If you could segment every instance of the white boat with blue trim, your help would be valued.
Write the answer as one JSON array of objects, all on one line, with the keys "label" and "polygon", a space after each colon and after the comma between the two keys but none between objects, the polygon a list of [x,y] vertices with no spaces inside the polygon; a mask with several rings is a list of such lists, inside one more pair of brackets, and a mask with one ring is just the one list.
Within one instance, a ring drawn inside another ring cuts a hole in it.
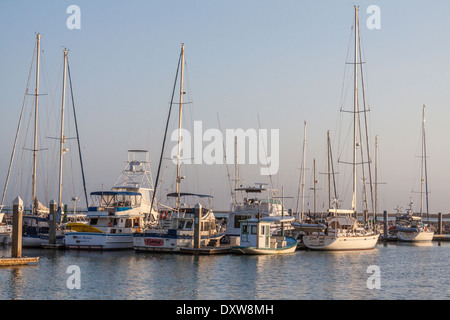
[{"label": "white boat with blue trim", "polygon": [[287,254],[295,252],[298,242],[295,238],[284,236],[284,234],[278,235],[273,235],[271,231],[271,225],[276,222],[286,223],[294,221],[294,217],[265,217],[260,219],[259,218],[249,219],[241,221],[240,236],[240,245],[232,247],[232,252],[240,254],[263,255],[272,255]]}]

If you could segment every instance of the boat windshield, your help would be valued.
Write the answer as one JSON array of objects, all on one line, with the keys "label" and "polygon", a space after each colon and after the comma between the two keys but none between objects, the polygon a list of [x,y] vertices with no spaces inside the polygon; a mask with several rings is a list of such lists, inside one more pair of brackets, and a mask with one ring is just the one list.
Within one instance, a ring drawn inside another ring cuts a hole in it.
[{"label": "boat windshield", "polygon": [[109,208],[118,207],[116,208],[125,207],[133,207],[140,206],[141,202],[142,194],[135,192],[95,192],[91,194],[91,206],[98,207],[105,207]]}]

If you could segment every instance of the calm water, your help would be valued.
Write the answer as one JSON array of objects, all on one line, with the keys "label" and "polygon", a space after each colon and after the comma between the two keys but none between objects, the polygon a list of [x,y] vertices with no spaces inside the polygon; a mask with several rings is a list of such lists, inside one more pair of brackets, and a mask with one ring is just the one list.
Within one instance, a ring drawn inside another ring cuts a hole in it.
[{"label": "calm water", "polygon": [[[419,245],[390,243],[386,245],[379,244],[375,250],[363,252],[328,252],[298,251],[291,255],[279,256],[245,256],[233,255],[199,256],[126,252],[103,252],[57,251],[41,249],[23,249],[23,256],[40,256],[38,266],[0,267],[0,300],[23,299],[54,299],[153,300],[238,300],[359,299],[450,299],[450,277],[449,272],[450,242],[434,243],[427,245]],[[80,268],[81,289],[68,289],[66,281],[72,275],[66,271],[73,264]],[[367,273],[367,268],[372,265],[379,266],[380,289],[368,289],[367,282],[372,273]],[[10,256],[10,248],[0,246],[0,256]]]}]

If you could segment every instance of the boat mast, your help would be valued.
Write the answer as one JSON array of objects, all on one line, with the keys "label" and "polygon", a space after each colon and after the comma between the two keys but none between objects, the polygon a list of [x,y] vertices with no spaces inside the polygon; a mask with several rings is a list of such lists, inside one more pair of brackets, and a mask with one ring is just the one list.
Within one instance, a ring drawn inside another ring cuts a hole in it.
[{"label": "boat mast", "polygon": [[32,215],[37,215],[37,205],[36,186],[36,182],[37,160],[37,140],[38,118],[38,106],[39,84],[39,76],[40,54],[40,42],[41,34],[38,33],[36,36],[37,49],[36,50],[37,54],[36,71],[36,78],[35,101],[35,113],[34,136],[33,159],[32,187]]},{"label": "boat mast", "polygon": [[376,135],[375,140],[375,206],[373,219],[375,223],[378,207],[378,203],[377,205],[378,200],[377,195],[378,197],[378,135]]},{"label": "boat mast", "polygon": [[296,211],[298,215],[299,200],[300,196],[300,190],[302,194],[302,207],[299,219],[300,223],[303,220],[304,206],[305,176],[305,161],[306,155],[305,151],[306,145],[306,121],[304,121],[304,129],[303,150],[303,154],[302,161],[300,178],[299,185],[299,189],[298,193]]},{"label": "boat mast", "polygon": [[181,51],[181,69],[180,88],[180,92],[179,115],[179,131],[178,144],[177,167],[177,171],[176,188],[177,196],[176,205],[178,212],[180,208],[180,184],[182,177],[181,179],[180,170],[180,164],[181,142],[181,137],[182,119],[182,115],[183,97],[184,93],[183,88],[184,66],[184,44],[182,44]]},{"label": "boat mast", "polygon": [[64,135],[64,118],[65,102],[66,80],[66,76],[68,53],[67,49],[63,49],[64,60],[63,79],[62,98],[61,117],[61,121],[60,144],[60,158],[59,185],[58,206],[58,210],[62,216],[62,183],[63,160],[64,148],[64,144],[66,139]]},{"label": "boat mast", "polygon": [[354,115],[353,120],[354,130],[353,135],[354,133],[353,168],[353,190],[352,209],[356,214],[356,198],[357,176],[356,164],[357,158],[357,131],[358,109],[358,75],[357,77],[358,69],[358,44],[359,22],[359,18],[358,13],[359,7],[354,5],[355,13],[355,33],[354,64]]},{"label": "boat mast", "polygon": [[423,187],[425,183],[425,200],[427,219],[429,218],[428,199],[427,173],[426,158],[426,154],[425,133],[425,105],[423,105],[423,109],[422,130],[422,169],[421,176],[422,174],[421,181],[421,212],[420,216],[422,217],[423,211]]}]

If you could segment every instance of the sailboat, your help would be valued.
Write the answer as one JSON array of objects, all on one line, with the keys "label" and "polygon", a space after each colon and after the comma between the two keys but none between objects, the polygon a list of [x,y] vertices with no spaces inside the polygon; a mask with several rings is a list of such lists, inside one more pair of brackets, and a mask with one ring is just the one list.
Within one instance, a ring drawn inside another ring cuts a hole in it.
[{"label": "sailboat", "polygon": [[358,60],[359,40],[359,7],[354,5],[355,13],[355,23],[354,88],[353,133],[354,133],[353,150],[353,186],[352,209],[339,209],[335,200],[335,207],[328,210],[329,214],[324,225],[318,225],[310,230],[305,229],[305,233],[302,237],[303,244],[309,249],[318,250],[367,250],[374,249],[377,243],[379,236],[377,232],[365,226],[360,225],[357,219],[357,192],[356,188],[357,184],[357,151],[361,144],[357,141],[358,135],[359,112],[358,99],[358,65],[361,63]]},{"label": "sailboat", "polygon": [[151,200],[153,188],[147,150],[128,150],[128,160],[126,166],[110,191],[95,191],[91,193],[91,202],[87,214],[88,223],[70,223],[66,224],[65,244],[68,249],[107,250],[133,249],[133,234],[140,231],[144,226],[144,218],[156,224],[160,215],[151,207]]},{"label": "sailboat", "polygon": [[[135,251],[142,251],[173,252],[179,252],[184,248],[193,248],[194,242],[195,207],[182,204],[182,197],[199,198],[212,198],[211,195],[181,192],[181,182],[184,178],[181,174],[180,159],[183,100],[184,91],[183,87],[184,67],[184,44],[182,44],[177,71],[181,68],[180,83],[180,91],[179,114],[178,131],[179,135],[178,140],[177,170],[176,185],[176,192],[170,193],[166,197],[175,198],[176,202],[174,207],[166,206],[160,212],[160,219],[158,225],[147,226],[143,231],[135,233],[133,241]],[[211,209],[202,207],[200,214],[201,225],[199,233],[201,240],[200,246],[216,246],[225,233],[219,232],[220,228],[213,212]],[[156,183],[158,183],[161,164],[164,151],[165,141],[171,112],[169,111],[161,154]],[[173,95],[170,109],[171,111],[173,100]],[[157,186],[155,183],[155,193]],[[154,192],[152,203],[155,196]]]},{"label": "sailboat", "polygon": [[[430,241],[433,239],[434,233],[429,225],[424,223],[422,219],[426,210],[426,216],[429,220],[428,201],[428,184],[427,177],[425,131],[425,105],[423,106],[422,121],[422,157],[421,168],[421,188],[420,211],[418,216],[414,216],[412,208],[412,201],[411,206],[406,215],[401,216],[396,221],[395,229],[398,233],[398,240],[403,241],[413,242],[420,241]],[[424,209],[424,204],[426,208]]]}]

